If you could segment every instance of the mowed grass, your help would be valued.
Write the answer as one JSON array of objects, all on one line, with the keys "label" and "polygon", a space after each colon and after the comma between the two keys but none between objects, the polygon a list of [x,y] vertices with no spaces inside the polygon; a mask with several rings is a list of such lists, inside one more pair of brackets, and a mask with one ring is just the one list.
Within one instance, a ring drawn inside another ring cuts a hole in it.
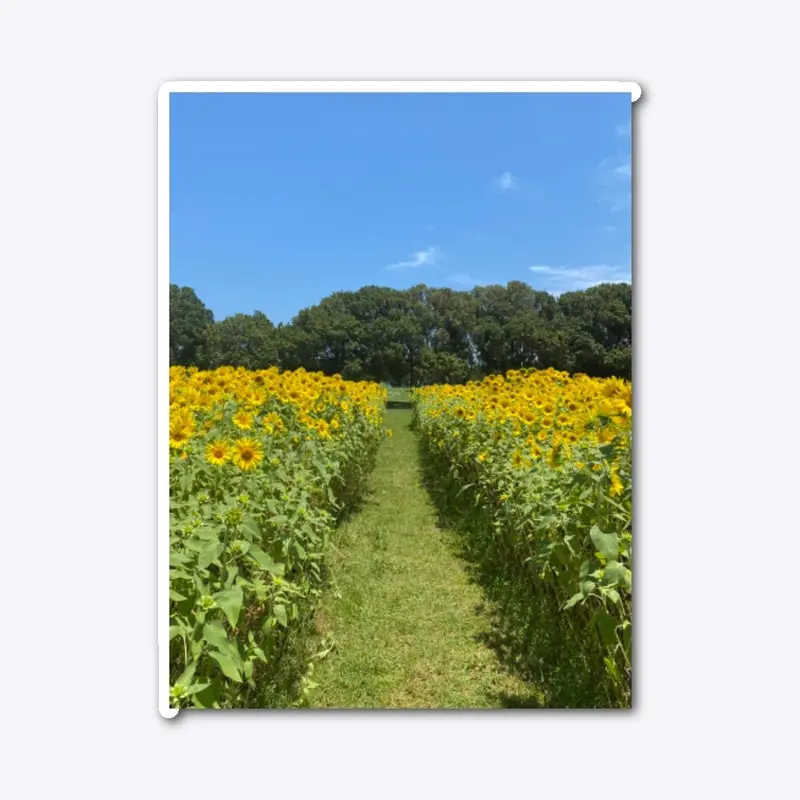
[{"label": "mowed grass", "polygon": [[476,708],[538,706],[542,699],[536,689],[506,670],[486,642],[491,640],[491,620],[479,587],[470,581],[448,533],[437,526],[435,509],[421,486],[417,444],[410,427],[410,410],[387,410],[386,425],[395,434],[383,444],[363,508],[345,523],[331,560],[332,585],[323,598],[317,613],[317,627],[321,638],[335,641],[335,648],[316,664],[312,679],[317,685],[308,696],[310,708]]},{"label": "mowed grass", "polygon": [[409,388],[398,388],[390,387],[387,391],[387,402],[392,403],[400,402],[401,403],[406,403],[410,402],[411,396]]}]

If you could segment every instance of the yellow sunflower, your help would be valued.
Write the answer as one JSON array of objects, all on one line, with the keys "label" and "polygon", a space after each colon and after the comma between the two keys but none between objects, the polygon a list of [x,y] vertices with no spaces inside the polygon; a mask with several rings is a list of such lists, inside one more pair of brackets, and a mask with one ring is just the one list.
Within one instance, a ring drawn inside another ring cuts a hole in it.
[{"label": "yellow sunflower", "polygon": [[252,428],[254,418],[251,412],[244,410],[240,410],[233,416],[232,420],[235,425],[241,429],[248,430]]},{"label": "yellow sunflower", "polygon": [[181,410],[170,414],[169,437],[170,447],[175,449],[184,447],[193,435],[195,428],[195,422],[193,414],[187,410]]},{"label": "yellow sunflower", "polygon": [[230,448],[228,443],[222,440],[215,440],[208,444],[205,451],[205,455],[208,462],[214,465],[218,466],[222,465],[228,461],[230,457]]},{"label": "yellow sunflower", "polygon": [[240,468],[244,470],[249,470],[254,468],[260,463],[264,456],[263,447],[259,441],[251,438],[243,438],[237,440],[234,444],[235,451],[232,456],[233,462]]}]

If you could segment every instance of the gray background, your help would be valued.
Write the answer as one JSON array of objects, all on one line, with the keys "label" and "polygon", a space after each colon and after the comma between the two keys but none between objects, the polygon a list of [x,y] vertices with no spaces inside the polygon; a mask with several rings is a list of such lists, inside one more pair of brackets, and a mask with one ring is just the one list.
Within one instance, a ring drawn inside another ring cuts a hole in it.
[{"label": "gray background", "polygon": [[[797,430],[796,351],[798,133],[791,5],[762,1],[756,16],[743,5],[621,2],[352,2],[44,2],[5,0],[0,9],[0,72],[3,82],[0,140],[0,253],[3,345],[2,530],[4,784],[12,797],[156,797],[270,795],[366,797],[529,795],[569,797],[789,797],[789,739],[797,710],[793,556],[797,549]],[[645,94],[633,107],[635,233],[636,417],[636,712],[289,713],[185,714],[166,722],[156,710],[156,92],[163,81],[190,78],[615,79],[639,81]]]}]

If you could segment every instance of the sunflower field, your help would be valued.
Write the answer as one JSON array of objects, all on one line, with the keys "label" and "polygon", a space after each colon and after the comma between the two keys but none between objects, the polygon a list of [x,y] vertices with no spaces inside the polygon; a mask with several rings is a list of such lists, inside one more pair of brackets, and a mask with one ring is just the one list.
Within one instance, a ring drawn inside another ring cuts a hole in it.
[{"label": "sunflower field", "polygon": [[280,372],[275,368],[259,371],[228,367],[208,371],[172,366],[170,372],[169,448],[170,452],[170,694],[172,707],[249,707],[259,705],[286,648],[312,610],[324,582],[326,550],[337,521],[359,500],[384,431],[382,421],[386,391],[375,383],[351,382],[304,371]]},{"label": "sunflower field", "polygon": [[631,485],[632,441],[632,384],[618,379],[597,379],[550,370],[515,371],[459,386],[433,386],[413,391],[414,424],[419,432],[429,486],[441,510],[462,534],[463,543],[505,619],[507,632],[502,645],[527,666],[536,679],[543,679],[559,693],[554,705],[629,707],[631,698],[632,508]]}]

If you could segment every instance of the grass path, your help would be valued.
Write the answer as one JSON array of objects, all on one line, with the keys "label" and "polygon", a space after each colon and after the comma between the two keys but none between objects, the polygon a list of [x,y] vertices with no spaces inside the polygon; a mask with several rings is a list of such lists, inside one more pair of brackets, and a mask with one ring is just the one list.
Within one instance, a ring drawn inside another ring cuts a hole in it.
[{"label": "grass path", "polygon": [[343,525],[337,549],[331,554],[332,585],[317,608],[317,628],[322,637],[332,636],[337,646],[316,665],[313,680],[318,684],[309,695],[310,707],[347,708],[481,708],[537,705],[538,697],[534,689],[504,669],[493,650],[484,643],[491,625],[480,589],[470,581],[447,533],[437,526],[435,510],[420,482],[420,468],[415,436],[410,429],[411,411],[387,410],[386,425],[394,434],[381,448],[363,508]]}]

